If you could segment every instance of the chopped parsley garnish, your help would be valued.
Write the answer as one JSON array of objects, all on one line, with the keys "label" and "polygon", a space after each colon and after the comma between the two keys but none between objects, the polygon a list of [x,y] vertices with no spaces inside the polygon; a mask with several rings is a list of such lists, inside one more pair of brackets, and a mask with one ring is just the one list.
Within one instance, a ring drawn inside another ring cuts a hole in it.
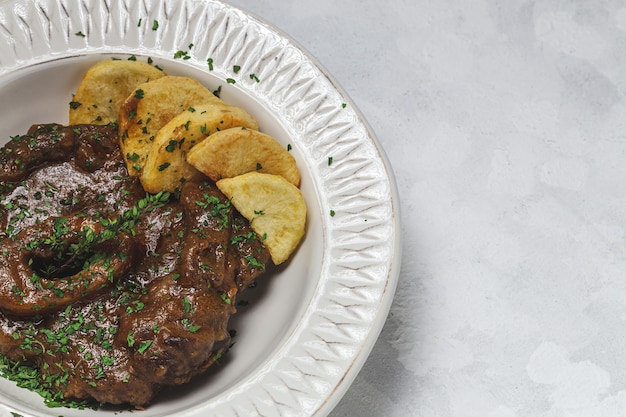
[{"label": "chopped parsley garnish", "polygon": [[251,255],[249,255],[245,257],[245,258],[248,263],[249,266],[256,267],[263,270],[265,269],[265,264],[264,264],[258,260],[253,256]]},{"label": "chopped parsley garnish", "polygon": [[0,355],[0,376],[15,382],[19,387],[28,389],[37,393],[42,396],[46,405],[50,407],[66,407],[78,409],[94,408],[88,401],[70,401],[63,396],[62,392],[57,389],[58,385],[65,384],[72,370],[64,368],[60,366],[57,372],[50,371],[45,375],[37,368],[14,361]]},{"label": "chopped parsley garnish", "polygon": [[188,299],[187,297],[183,297],[183,310],[184,314],[189,314],[191,311],[191,304]]},{"label": "chopped parsley garnish", "polygon": [[177,51],[176,51],[173,57],[174,57],[174,59],[181,59],[187,60],[191,58],[191,57],[188,52],[188,51],[179,50]]},{"label": "chopped parsley garnish", "polygon": [[226,302],[225,303],[230,305],[232,302],[230,298],[225,294],[227,293],[222,293],[221,296],[222,301]]},{"label": "chopped parsley garnish", "polygon": [[176,148],[178,144],[178,141],[174,140],[170,140],[168,144],[165,148],[166,151],[169,152],[173,152]]},{"label": "chopped parsley garnish", "polygon": [[150,347],[153,341],[152,340],[148,340],[148,341],[143,342],[139,347],[137,351],[142,354]]},{"label": "chopped parsley garnish", "polygon": [[134,333],[132,329],[130,330],[129,331],[127,337],[127,343],[129,347],[133,347],[135,343],[135,339],[133,337],[133,333]]}]

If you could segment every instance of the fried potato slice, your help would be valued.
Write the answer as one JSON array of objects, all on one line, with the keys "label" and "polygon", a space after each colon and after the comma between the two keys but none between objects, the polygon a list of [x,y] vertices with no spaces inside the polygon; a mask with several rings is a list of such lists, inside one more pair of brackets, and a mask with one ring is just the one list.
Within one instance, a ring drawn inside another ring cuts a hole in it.
[{"label": "fried potato slice", "polygon": [[172,192],[181,186],[183,182],[202,176],[203,175],[186,161],[186,156],[189,150],[201,143],[210,135],[214,134],[222,129],[228,129],[234,126],[243,127],[251,129],[258,129],[258,125],[255,119],[242,108],[231,106],[225,104],[221,105],[210,102],[191,107],[176,116],[161,128],[156,135],[147,157],[146,162],[141,172],[140,179],[144,189],[149,192],[154,193],[164,190]]},{"label": "fried potato slice", "polygon": [[239,176],[218,180],[216,185],[231,201],[233,205],[245,218],[249,220],[252,228],[261,239],[269,250],[273,263],[277,265],[287,260],[298,244],[305,232],[306,216],[306,207],[304,199],[299,189],[281,176],[253,171]]},{"label": "fried potato slice", "polygon": [[177,115],[191,107],[200,103],[214,103],[218,105],[225,104],[205,87],[195,79],[179,76],[165,76],[155,80],[138,85],[122,104],[118,117],[120,137],[120,145],[130,176],[139,176],[142,169],[146,162],[149,151],[158,132],[163,126]]},{"label": "fried potato slice", "polygon": [[117,120],[119,109],[122,103],[135,89],[136,85],[166,76],[164,72],[145,62],[124,60],[104,60],[96,63],[89,68],[83,77],[72,100],[69,112],[69,125],[88,123],[93,124],[108,124]]},{"label": "fried potato slice", "polygon": [[220,131],[214,134],[207,140],[199,144],[188,152],[187,161],[214,181],[237,176],[251,171],[279,175],[298,187],[300,183],[300,175],[294,158],[280,143],[270,136],[253,129],[237,127]]}]

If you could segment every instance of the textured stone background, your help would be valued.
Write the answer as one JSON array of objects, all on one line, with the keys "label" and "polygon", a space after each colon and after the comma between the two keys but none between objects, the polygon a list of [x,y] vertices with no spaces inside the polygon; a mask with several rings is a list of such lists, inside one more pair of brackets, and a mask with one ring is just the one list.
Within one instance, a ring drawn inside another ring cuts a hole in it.
[{"label": "textured stone background", "polygon": [[358,0],[318,1],[232,0],[283,30],[317,58],[354,100],[378,136],[393,166],[401,197],[404,249],[400,280],[395,300],[380,338],[360,374],[331,416],[447,417],[626,416],[626,101],[626,5],[623,1],[543,0],[394,0],[383,2]]}]

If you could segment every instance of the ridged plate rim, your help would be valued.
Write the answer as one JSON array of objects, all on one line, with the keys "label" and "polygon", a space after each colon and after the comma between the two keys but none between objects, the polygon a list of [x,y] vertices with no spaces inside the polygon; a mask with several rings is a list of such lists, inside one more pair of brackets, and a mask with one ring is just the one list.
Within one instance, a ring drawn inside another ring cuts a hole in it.
[{"label": "ridged plate rim", "polygon": [[[286,34],[252,14],[225,3],[212,0],[2,0],[0,4],[0,79],[37,65],[82,55],[125,53],[169,59],[191,38],[194,42],[192,59],[172,63],[208,71],[206,57],[213,57],[215,64],[212,73],[227,79],[233,65],[240,65],[259,78],[239,76],[237,87],[253,100],[263,103],[288,132],[303,154],[317,190],[323,231],[321,271],[316,289],[299,321],[279,348],[245,379],[224,392],[178,414],[188,416],[325,416],[332,410],[357,374],[374,344],[387,316],[398,280],[401,253],[398,194],[391,167],[377,139],[352,101],[315,59]],[[23,411],[2,404],[0,391],[0,416]],[[75,415],[76,410],[50,409],[50,415]],[[161,27],[153,31],[154,21]],[[141,414],[151,416],[149,409]]]}]

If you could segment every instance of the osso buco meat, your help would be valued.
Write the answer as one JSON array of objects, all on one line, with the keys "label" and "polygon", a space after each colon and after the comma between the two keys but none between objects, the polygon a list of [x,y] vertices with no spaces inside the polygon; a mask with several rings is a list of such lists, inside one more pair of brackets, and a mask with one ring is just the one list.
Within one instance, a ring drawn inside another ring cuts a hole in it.
[{"label": "osso buco meat", "polygon": [[13,137],[0,151],[0,343],[5,377],[9,366],[32,372],[34,388],[51,404],[71,400],[94,400],[99,403],[128,404],[144,408],[159,390],[167,386],[185,383],[211,365],[232,344],[227,326],[237,294],[249,286],[269,261],[269,254],[245,221],[211,182],[184,182],[177,193],[146,194],[136,178],[129,177],[117,143],[117,127],[88,125],[66,126],[51,124],[33,126],[27,134]]}]

